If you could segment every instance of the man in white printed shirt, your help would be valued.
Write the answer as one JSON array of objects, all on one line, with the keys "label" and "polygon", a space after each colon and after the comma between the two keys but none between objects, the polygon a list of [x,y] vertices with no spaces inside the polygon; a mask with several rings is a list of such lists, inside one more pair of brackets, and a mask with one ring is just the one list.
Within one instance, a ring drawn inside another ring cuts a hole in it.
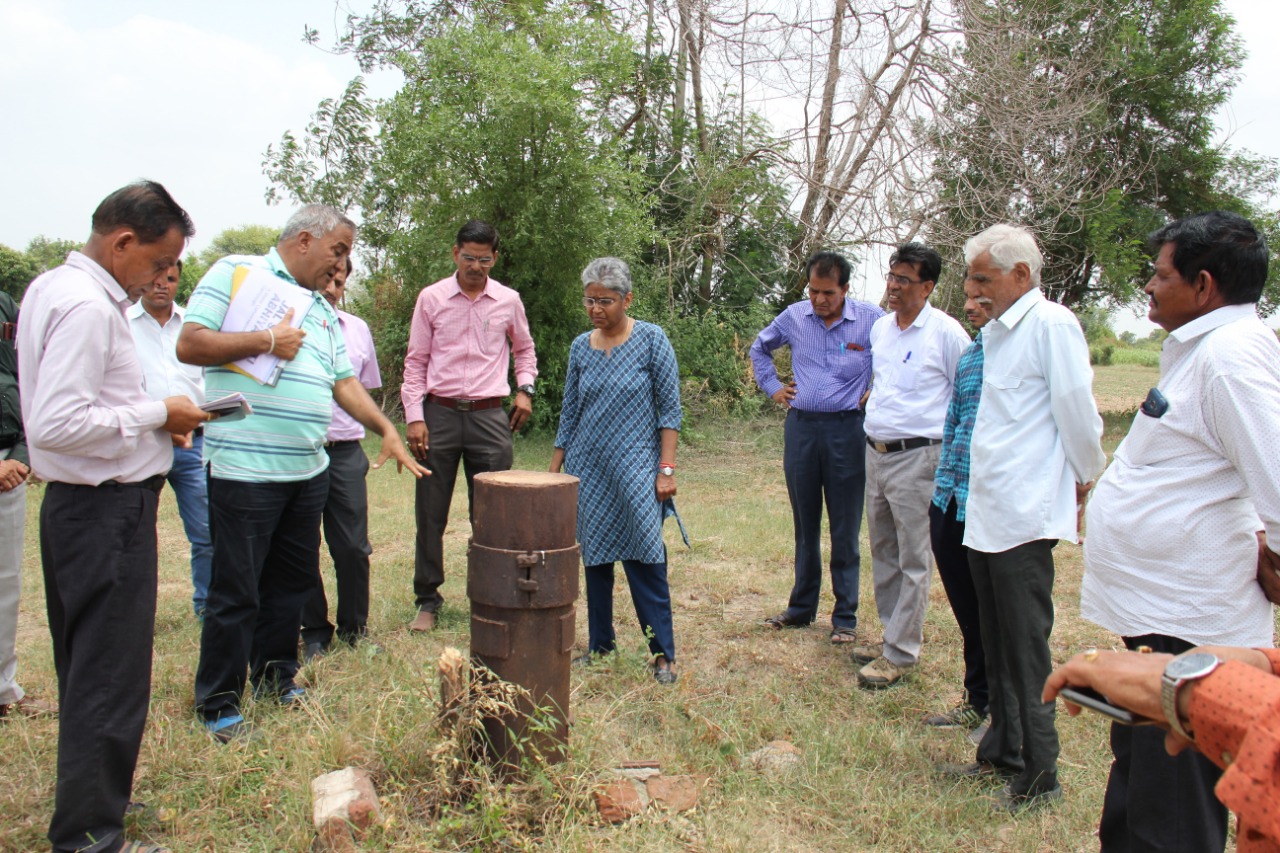
[{"label": "man in white printed shirt", "polygon": [[857,684],[870,689],[892,686],[917,664],[920,654],[932,567],[929,513],[944,426],[957,360],[971,342],[960,323],[927,303],[942,267],[939,253],[918,243],[906,243],[892,254],[886,280],[890,313],[876,321],[870,335],[874,380],[866,408],[866,508],[876,603],[883,630],[882,642],[853,648],[854,661],[865,665],[857,672]]},{"label": "man in white printed shirt", "polygon": [[1077,541],[1077,507],[1106,463],[1100,443],[1102,423],[1093,398],[1088,348],[1078,321],[1068,309],[1046,300],[1039,288],[1042,254],[1028,230],[1010,225],[995,225],[966,242],[966,294],[987,306],[991,320],[982,330],[985,354],[982,394],[975,421],[964,546],[968,547],[991,688],[991,726],[978,747],[976,763],[943,767],[945,772],[963,776],[997,774],[1009,779],[997,802],[1011,813],[1042,806],[1061,798],[1057,775],[1058,742],[1054,705],[1039,698],[1052,664],[1048,643],[1053,624],[1053,549],[1059,540]]},{"label": "man in white printed shirt", "polygon": [[[1160,385],[1149,394],[1089,505],[1081,615],[1122,637],[1129,649],[1145,646],[1177,655],[1201,644],[1270,647],[1273,642],[1273,610],[1260,580],[1273,584],[1280,557],[1258,538],[1262,530],[1271,544],[1280,541],[1280,344],[1255,311],[1267,277],[1269,248],[1248,219],[1216,211],[1172,222],[1150,236],[1155,272],[1146,287],[1150,318],[1170,333],[1162,348]],[[1222,770],[1191,749],[1173,758],[1165,752],[1163,731],[1112,725],[1111,742],[1114,758],[1104,802],[1099,836],[1102,851],[1223,851],[1229,813],[1213,794]]]},{"label": "man in white printed shirt", "polygon": [[[176,344],[183,323],[184,309],[175,302],[183,262],[179,260],[166,270],[126,313],[144,377],[147,393],[155,401],[175,395],[185,395],[198,405],[205,402],[203,368],[179,362],[176,355]],[[213,552],[209,529],[209,517],[205,474],[202,458],[204,436],[202,427],[196,428],[187,447],[185,437],[174,437],[173,464],[165,478],[172,489],[191,549],[190,557],[194,613],[202,619],[206,607]]]}]

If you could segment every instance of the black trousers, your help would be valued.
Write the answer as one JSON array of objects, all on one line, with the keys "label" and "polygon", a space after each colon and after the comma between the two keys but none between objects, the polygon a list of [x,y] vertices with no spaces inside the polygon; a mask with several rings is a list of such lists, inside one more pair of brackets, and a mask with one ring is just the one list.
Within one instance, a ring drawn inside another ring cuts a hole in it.
[{"label": "black trousers", "polygon": [[858,543],[865,493],[865,436],[862,411],[823,413],[791,409],[784,425],[784,472],[792,509],[795,540],[795,580],[785,615],[790,620],[812,622],[816,617],[822,583],[821,524],[824,502],[828,517],[831,542],[830,573],[835,602],[831,620],[833,628],[856,628],[859,597],[860,557]]},{"label": "black trousers", "polygon": [[148,711],[157,589],[157,492],[145,488],[121,486],[81,486],[50,482],[40,511],[40,544],[49,623],[58,682],[60,709],[55,806],[48,836],[56,851],[114,851],[122,844],[123,822]]},{"label": "black trousers", "polygon": [[[367,633],[371,546],[368,539],[368,504],[366,479],[369,463],[360,442],[354,440],[336,442],[325,448],[330,460],[328,496],[323,511],[324,537],[333,560],[336,583],[336,632],[340,640],[351,644]],[[319,643],[327,648],[334,636],[335,626],[328,620],[328,605],[322,576],[317,574],[314,589],[302,611],[302,639],[305,644]]]},{"label": "black trousers", "polygon": [[414,589],[416,606],[421,611],[437,611],[444,601],[438,590],[444,581],[443,540],[460,460],[463,467],[467,485],[470,513],[474,475],[479,473],[509,470],[514,459],[509,417],[501,407],[471,412],[461,412],[424,400],[424,418],[428,433],[427,466],[433,473],[417,480],[415,490],[416,542]]},{"label": "black trousers", "polygon": [[989,705],[989,691],[984,648],[981,635],[979,607],[968,558],[968,550],[963,544],[965,523],[957,520],[957,502],[952,498],[945,512],[932,503],[929,509],[931,544],[938,571],[962,636],[962,648],[965,671],[963,680],[965,700],[980,713],[986,713]]},{"label": "black trousers", "polygon": [[313,591],[318,573],[321,516],[328,490],[328,471],[308,480],[282,483],[250,483],[209,477],[208,490],[214,561],[195,684],[197,710],[207,721],[238,714],[247,670],[257,693],[276,696],[293,686],[298,667],[298,642],[302,606]]},{"label": "black trousers", "polygon": [[977,751],[978,759],[1019,773],[1010,785],[1015,795],[1033,795],[1053,789],[1057,785],[1056,770],[1059,742],[1055,726],[1055,703],[1041,701],[1042,688],[1053,666],[1048,643],[1053,624],[1052,590],[1054,579],[1053,548],[1058,540],[1035,540],[995,554],[969,549],[970,568],[979,606],[981,632],[991,690],[991,724]]},{"label": "black trousers", "polygon": [[[1165,731],[1152,727],[1111,726],[1111,745],[1114,757],[1105,794],[1099,832],[1102,853],[1221,853],[1225,847],[1229,817],[1228,811],[1214,795],[1214,788],[1224,772],[1195,750],[1189,749],[1174,758],[1164,750]],[[1148,635],[1123,638],[1129,650],[1144,644],[1154,651],[1180,654],[1194,645],[1171,635]]]}]

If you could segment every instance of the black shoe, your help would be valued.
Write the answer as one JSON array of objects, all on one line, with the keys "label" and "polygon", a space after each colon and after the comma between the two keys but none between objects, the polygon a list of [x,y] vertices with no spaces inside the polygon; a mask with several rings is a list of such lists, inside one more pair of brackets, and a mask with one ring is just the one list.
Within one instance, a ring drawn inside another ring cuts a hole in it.
[{"label": "black shoe", "polygon": [[1037,792],[1030,792],[1023,794],[1014,794],[1010,785],[1006,785],[995,794],[994,801],[996,810],[1007,812],[1015,815],[1027,812],[1036,811],[1050,806],[1064,798],[1061,785],[1055,782],[1052,788]]},{"label": "black shoe", "polygon": [[945,776],[966,779],[1012,779],[1018,775],[1018,771],[1008,768],[1000,767],[984,761],[976,761],[965,763],[942,763],[935,765],[936,771]]},{"label": "black shoe", "polygon": [[666,685],[674,684],[677,680],[678,676],[673,670],[669,661],[664,657],[660,656],[661,664],[656,659],[651,666],[651,670],[654,678],[659,684]]},{"label": "black shoe", "polygon": [[303,650],[302,659],[304,663],[308,663],[317,658],[325,656],[328,652],[329,648],[327,644],[318,641],[306,643]]}]

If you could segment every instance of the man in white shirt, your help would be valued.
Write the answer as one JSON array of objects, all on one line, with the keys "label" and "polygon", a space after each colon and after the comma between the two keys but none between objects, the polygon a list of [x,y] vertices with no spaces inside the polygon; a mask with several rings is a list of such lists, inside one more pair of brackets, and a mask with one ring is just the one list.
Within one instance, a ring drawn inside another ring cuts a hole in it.
[{"label": "man in white shirt", "polygon": [[864,666],[856,673],[859,686],[883,689],[899,682],[919,661],[932,567],[929,509],[957,360],[971,342],[960,323],[927,303],[942,267],[939,253],[919,243],[906,243],[892,254],[886,280],[890,313],[876,320],[870,335],[874,379],[866,408],[866,508],[877,610],[883,629],[882,642],[854,647],[853,658]]},{"label": "man in white shirt", "polygon": [[[205,402],[203,371],[201,367],[183,364],[177,360],[175,348],[182,327],[184,311],[175,301],[182,264],[180,260],[166,270],[126,313],[137,350],[147,393],[155,401],[176,395],[185,395],[198,405]],[[193,590],[193,608],[196,616],[202,618],[205,610],[212,564],[212,555],[205,473],[202,462],[203,428],[199,426],[192,435],[188,446],[182,436],[174,439],[173,464],[165,478],[172,488],[191,549],[190,561]]]},{"label": "man in white shirt", "polygon": [[1077,507],[1106,463],[1100,442],[1103,426],[1092,395],[1088,348],[1078,321],[1068,309],[1046,300],[1039,289],[1042,256],[1031,233],[1017,226],[995,225],[966,242],[966,294],[987,306],[991,320],[982,330],[985,356],[982,389],[971,449],[971,477],[963,544],[968,548],[991,689],[991,726],[978,747],[976,763],[944,767],[945,772],[966,776],[997,774],[1010,779],[998,802],[1012,813],[1041,806],[1062,798],[1057,778],[1058,741],[1054,705],[1039,698],[1052,664],[1048,643],[1053,624],[1053,549],[1059,540],[1078,541]]},{"label": "man in white shirt", "polygon": [[[1081,615],[1122,637],[1127,647],[1179,654],[1199,645],[1270,647],[1273,643],[1273,611],[1258,576],[1280,557],[1258,539],[1262,530],[1270,543],[1280,543],[1280,343],[1257,316],[1256,307],[1268,274],[1268,247],[1251,222],[1235,214],[1214,211],[1172,222],[1150,236],[1155,272],[1146,287],[1150,319],[1169,332],[1162,351],[1160,384],[1148,396],[1089,504]],[[1099,835],[1102,851],[1158,850],[1202,853],[1224,850],[1229,813],[1213,794],[1222,771],[1194,750],[1168,756],[1162,731],[1112,725],[1111,746],[1115,757],[1106,792]]]},{"label": "man in white shirt", "polygon": [[93,212],[91,236],[80,252],[71,252],[64,264],[39,276],[26,291],[18,334],[21,399],[32,470],[47,483],[40,511],[41,558],[61,710],[54,811],[48,835],[55,853],[110,853],[125,848],[123,824],[149,705],[157,586],[156,518],[159,492],[172,459],[172,435],[188,434],[208,416],[183,394],[153,402],[143,388],[143,375],[123,311],[176,261],[194,229],[189,217],[160,184],[144,180],[111,193]]}]

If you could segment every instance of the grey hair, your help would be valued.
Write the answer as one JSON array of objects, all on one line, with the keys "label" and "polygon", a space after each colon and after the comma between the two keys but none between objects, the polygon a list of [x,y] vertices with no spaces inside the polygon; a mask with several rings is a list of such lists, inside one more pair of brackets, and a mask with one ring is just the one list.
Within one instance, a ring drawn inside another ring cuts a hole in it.
[{"label": "grey hair", "polygon": [[985,252],[989,252],[992,262],[1005,273],[1010,272],[1017,263],[1025,263],[1029,269],[1031,284],[1036,287],[1040,286],[1043,257],[1034,237],[1028,229],[1010,224],[996,224],[969,239],[964,246],[965,263],[970,265]]},{"label": "grey hair", "polygon": [[341,211],[329,205],[314,203],[304,206],[291,216],[280,235],[279,241],[283,242],[295,237],[304,232],[318,238],[341,226],[349,227],[354,234],[357,227],[351,219]]},{"label": "grey hair", "polygon": [[632,292],[631,275],[628,265],[620,259],[613,257],[602,257],[591,261],[584,270],[581,277],[584,288],[593,284],[597,284],[615,292],[621,296],[625,296]]}]

